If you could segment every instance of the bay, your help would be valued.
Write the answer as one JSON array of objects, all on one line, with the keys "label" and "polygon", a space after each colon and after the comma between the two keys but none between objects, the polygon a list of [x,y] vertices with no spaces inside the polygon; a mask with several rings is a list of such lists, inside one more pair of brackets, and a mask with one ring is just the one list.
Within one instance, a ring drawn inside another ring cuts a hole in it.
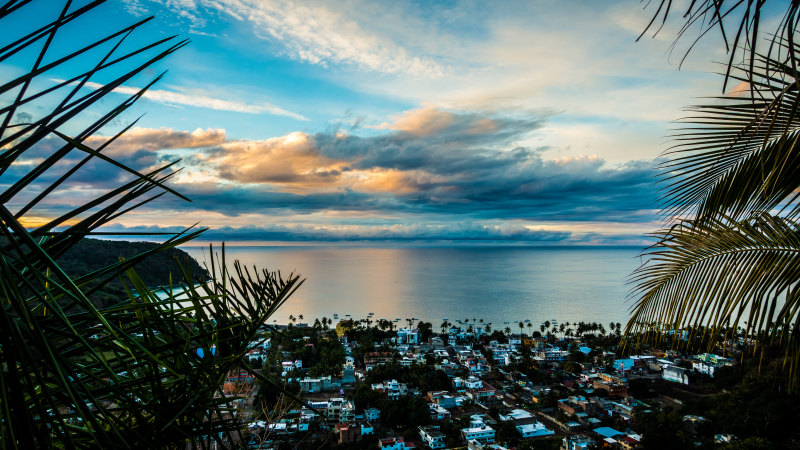
[{"label": "bay", "polygon": [[[638,247],[428,247],[412,248],[316,247],[264,247],[228,246],[225,251],[230,262],[236,258],[246,265],[301,274],[307,280],[272,320],[285,324],[290,316],[303,315],[306,323],[322,317],[363,318],[373,311],[373,318],[399,319],[416,318],[432,322],[437,329],[445,317],[448,321],[482,319],[496,329],[508,326],[515,330],[519,321],[530,320],[535,330],[544,320],[597,322],[604,324],[627,321],[632,303],[626,299],[630,288],[626,279],[640,263]],[[186,251],[201,262],[208,256],[208,248],[186,247]]]}]

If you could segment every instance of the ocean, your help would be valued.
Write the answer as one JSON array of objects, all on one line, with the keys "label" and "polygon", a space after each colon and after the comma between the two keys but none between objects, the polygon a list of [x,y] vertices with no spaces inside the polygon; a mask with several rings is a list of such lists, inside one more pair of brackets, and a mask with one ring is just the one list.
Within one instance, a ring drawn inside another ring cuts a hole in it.
[{"label": "ocean", "polygon": [[[605,324],[627,321],[632,302],[626,299],[630,288],[626,278],[640,265],[639,247],[435,247],[413,248],[313,247],[225,247],[229,262],[238,259],[244,264],[288,273],[294,270],[307,280],[272,320],[285,324],[290,316],[304,315],[304,322],[313,322],[314,318],[365,318],[372,311],[374,319],[406,319],[415,318],[432,322],[436,330],[445,318],[450,321],[482,319],[496,329],[508,326],[516,330],[520,321],[530,320],[536,330],[544,320],[563,322],[587,321]],[[208,248],[186,247],[186,251],[201,262],[207,257]]]}]

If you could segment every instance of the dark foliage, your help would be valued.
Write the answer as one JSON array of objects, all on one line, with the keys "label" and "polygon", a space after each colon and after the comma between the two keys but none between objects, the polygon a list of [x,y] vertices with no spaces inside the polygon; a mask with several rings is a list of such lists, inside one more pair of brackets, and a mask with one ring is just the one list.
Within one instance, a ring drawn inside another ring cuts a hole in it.
[{"label": "dark foliage", "polygon": [[[131,257],[157,248],[159,244],[151,242],[138,242],[92,239],[87,238],[80,241],[56,260],[64,271],[73,278],[83,276]],[[183,278],[179,268],[179,263],[189,270],[196,279],[204,279],[208,277],[208,271],[184,251],[176,248],[172,248],[165,251],[154,254],[133,266],[145,284],[150,287],[166,286],[171,283],[175,284]],[[99,307],[107,307],[127,299],[127,295],[120,279],[113,279],[92,294],[89,298]]]}]

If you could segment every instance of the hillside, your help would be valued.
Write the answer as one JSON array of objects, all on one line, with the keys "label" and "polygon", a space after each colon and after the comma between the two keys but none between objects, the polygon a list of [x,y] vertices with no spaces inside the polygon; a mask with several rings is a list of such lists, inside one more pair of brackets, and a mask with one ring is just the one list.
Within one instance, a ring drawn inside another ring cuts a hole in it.
[{"label": "hillside", "polygon": [[[67,252],[57,260],[65,272],[73,277],[80,276],[118,262],[120,257],[125,258],[131,257],[156,247],[157,243],[104,240],[85,238]],[[208,276],[207,271],[195,260],[182,250],[173,248],[150,256],[133,267],[138,274],[148,286],[154,287],[169,284],[171,273],[174,284],[183,279],[178,265],[178,261],[190,270],[193,276],[202,278]],[[109,306],[127,297],[118,277],[90,297],[99,306]]]}]

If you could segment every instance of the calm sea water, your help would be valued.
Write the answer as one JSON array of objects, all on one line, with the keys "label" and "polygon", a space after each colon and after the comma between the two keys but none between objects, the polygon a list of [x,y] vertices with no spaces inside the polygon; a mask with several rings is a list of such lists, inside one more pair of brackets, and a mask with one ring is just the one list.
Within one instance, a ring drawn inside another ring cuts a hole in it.
[{"label": "calm sea water", "polygon": [[[639,265],[638,248],[628,247],[540,247],[376,248],[342,247],[225,247],[229,260],[238,259],[247,264],[285,272],[296,271],[308,279],[273,319],[285,323],[289,315],[304,314],[305,320],[332,316],[362,318],[372,311],[375,319],[417,318],[433,322],[437,328],[445,317],[451,321],[478,318],[502,328],[529,319],[536,327],[545,320],[571,321],[626,322],[631,304],[626,298],[629,288],[625,279]],[[207,249],[184,248],[201,262],[207,257]]]}]

